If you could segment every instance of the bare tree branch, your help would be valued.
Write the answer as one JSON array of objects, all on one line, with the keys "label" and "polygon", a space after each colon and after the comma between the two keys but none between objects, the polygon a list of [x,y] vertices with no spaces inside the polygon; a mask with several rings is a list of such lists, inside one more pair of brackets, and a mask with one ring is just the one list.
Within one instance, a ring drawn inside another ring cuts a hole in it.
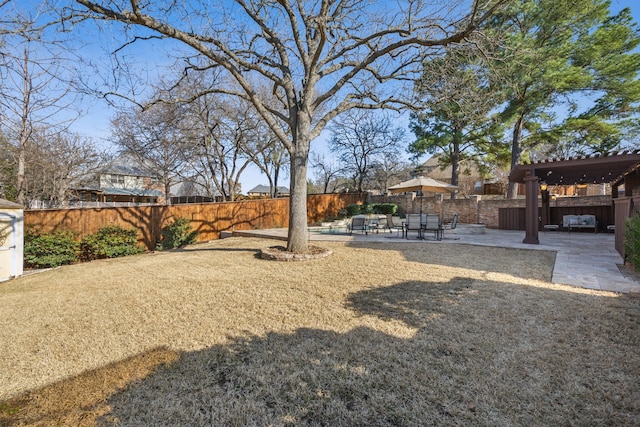
[{"label": "bare tree branch", "polygon": [[[366,109],[407,106],[407,102],[395,94],[383,93],[384,83],[396,80],[408,81],[419,72],[419,65],[426,51],[465,41],[496,9],[510,0],[474,0],[470,7],[467,1],[460,0],[444,5],[423,0],[408,0],[391,3],[356,0],[327,1],[275,0],[194,1],[172,8],[150,2],[115,0],[94,1],[76,0],[80,8],[68,7],[63,14],[70,20],[119,21],[128,28],[140,27],[150,30],[159,36],[179,41],[224,70],[232,78],[239,89],[216,89],[221,93],[233,94],[250,102],[271,131],[289,151],[291,160],[291,207],[289,250],[306,250],[306,175],[311,142],[333,118],[352,108]],[[215,16],[202,14],[199,10],[217,10],[222,18],[214,23]],[[269,101],[256,87],[272,87]],[[274,97],[282,105],[276,108],[272,102]]]}]

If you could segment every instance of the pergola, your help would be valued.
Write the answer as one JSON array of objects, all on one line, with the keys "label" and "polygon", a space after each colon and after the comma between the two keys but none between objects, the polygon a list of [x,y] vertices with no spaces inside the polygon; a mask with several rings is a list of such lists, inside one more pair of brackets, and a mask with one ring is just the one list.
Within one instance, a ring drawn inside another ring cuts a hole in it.
[{"label": "pergola", "polygon": [[[640,163],[640,149],[638,150],[571,158],[541,160],[533,163],[517,165],[511,172],[509,176],[509,182],[525,183],[525,234],[524,243],[538,244],[538,196],[540,189],[540,183],[544,182],[547,185],[562,185],[614,183],[612,197],[618,197],[618,186],[624,183],[624,178],[630,170],[637,168]],[[548,204],[550,199],[543,197],[543,212],[547,211],[544,207],[544,203]]]}]

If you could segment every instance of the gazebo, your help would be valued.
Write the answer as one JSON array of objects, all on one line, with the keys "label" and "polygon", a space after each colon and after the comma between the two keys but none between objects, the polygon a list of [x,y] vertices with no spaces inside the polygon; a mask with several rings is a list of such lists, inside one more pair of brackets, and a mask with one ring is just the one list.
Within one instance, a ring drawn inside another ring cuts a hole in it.
[{"label": "gazebo", "polygon": [[[619,203],[614,199],[632,198],[633,188],[640,188],[640,179],[637,172],[640,162],[640,150],[569,158],[543,160],[531,163],[517,165],[511,172],[509,176],[509,182],[525,183],[525,237],[522,243],[539,244],[538,233],[539,229],[538,220],[538,195],[541,190],[540,184],[553,185],[596,184],[611,183],[615,209],[615,217],[616,249],[620,252],[617,240],[624,241],[624,219],[631,214],[630,207],[624,214],[618,210]],[[542,213],[548,212],[549,198],[546,189],[542,193]],[[623,195],[618,195],[618,190],[623,184],[625,191]],[[626,204],[633,206],[633,200]],[[634,197],[639,198],[638,192]],[[640,205],[640,199],[636,203]]]}]

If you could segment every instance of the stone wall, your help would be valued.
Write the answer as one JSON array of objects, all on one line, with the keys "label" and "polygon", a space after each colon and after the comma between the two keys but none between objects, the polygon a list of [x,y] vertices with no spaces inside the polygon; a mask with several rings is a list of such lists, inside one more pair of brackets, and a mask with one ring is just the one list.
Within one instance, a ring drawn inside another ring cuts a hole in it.
[{"label": "stone wall", "polygon": [[470,224],[475,223],[479,223],[478,216],[478,196],[471,196],[471,199],[444,199],[442,203],[443,204],[441,216],[445,222],[449,222],[455,213],[459,213],[458,221],[462,223],[466,223]]},{"label": "stone wall", "polygon": [[[438,195],[429,197],[413,197],[409,195],[393,195],[389,196],[371,196],[371,203],[393,203],[398,205],[399,216],[408,213],[416,213],[421,211],[427,213],[434,212],[440,214],[442,219],[446,222],[450,221],[454,213],[458,213],[460,223],[477,223],[484,224],[489,228],[499,228],[499,217],[498,213],[500,208],[525,208],[525,199],[498,199],[482,200],[482,196],[472,196],[468,199],[449,199],[447,195],[442,196]],[[610,195],[561,197],[551,201],[552,207],[611,206],[612,200]]]},{"label": "stone wall", "polygon": [[551,206],[564,207],[592,206],[604,206],[612,204],[612,197],[609,195],[599,195],[595,196],[589,196],[567,197],[561,197],[551,201]]},{"label": "stone wall", "polygon": [[487,228],[499,228],[499,209],[504,208],[525,208],[525,199],[503,199],[501,200],[485,200],[487,201],[480,200],[478,204],[478,223],[485,224]]}]

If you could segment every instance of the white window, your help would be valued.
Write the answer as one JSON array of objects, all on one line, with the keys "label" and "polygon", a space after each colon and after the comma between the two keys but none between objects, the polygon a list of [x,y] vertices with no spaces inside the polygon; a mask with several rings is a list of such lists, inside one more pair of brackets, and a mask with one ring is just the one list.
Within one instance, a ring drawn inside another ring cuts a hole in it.
[{"label": "white window", "polygon": [[124,184],[124,176],[122,175],[111,175],[111,177],[110,179],[112,184]]}]

